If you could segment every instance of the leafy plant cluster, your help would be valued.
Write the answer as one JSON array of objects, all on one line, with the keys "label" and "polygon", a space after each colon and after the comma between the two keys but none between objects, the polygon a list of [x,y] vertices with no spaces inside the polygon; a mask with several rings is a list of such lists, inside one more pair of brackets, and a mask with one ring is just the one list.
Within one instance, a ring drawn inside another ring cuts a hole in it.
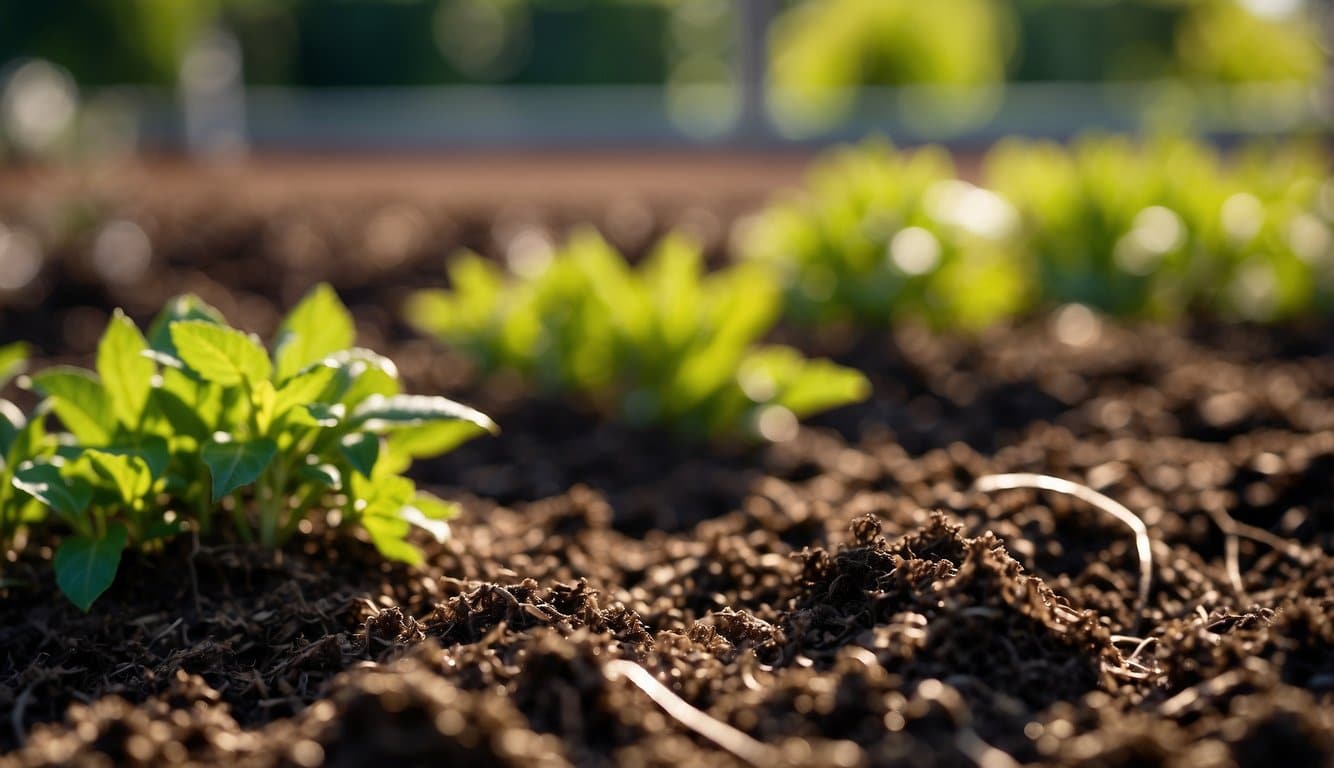
[{"label": "leafy plant cluster", "polygon": [[613,415],[635,425],[665,427],[694,439],[745,436],[779,439],[792,431],[797,418],[862,399],[869,394],[869,384],[860,373],[821,359],[808,359],[790,347],[757,343],[775,324],[781,309],[781,288],[770,272],[757,264],[741,264],[708,274],[699,247],[681,236],[667,236],[644,262],[634,267],[593,231],[576,232],[541,271],[512,275],[493,262],[471,253],[459,254],[446,265],[451,288],[418,292],[406,308],[411,323],[467,354],[485,372],[511,371],[549,393],[578,393]]},{"label": "leafy plant cluster", "polygon": [[1213,148],[1180,139],[1137,144],[1121,138],[1090,138],[1069,146],[1013,140],[996,145],[983,160],[981,186],[959,179],[943,149],[929,147],[908,154],[877,140],[837,150],[816,163],[801,194],[773,202],[744,233],[742,251],[749,260],[772,267],[785,282],[790,316],[811,323],[846,321],[875,326],[906,315],[941,326],[974,328],[1042,306],[1078,301],[1112,314],[1169,319],[1191,310],[1265,322],[1327,306],[1334,295],[1334,185],[1321,152],[1297,145],[1245,148],[1224,159]]},{"label": "leafy plant cluster", "polygon": [[[414,459],[438,454],[496,427],[487,416],[443,397],[402,394],[394,363],[375,352],[353,346],[355,328],[350,314],[327,285],[310,292],[284,321],[270,352],[255,337],[230,327],[216,310],[191,295],[171,301],[144,335],[130,319],[117,311],[100,340],[94,371],[60,365],[37,372],[25,383],[43,398],[33,413],[24,415],[6,401],[0,401],[0,450],[4,455],[0,503],[0,529],[7,552],[20,528],[47,527],[65,532],[53,557],[58,586],[84,610],[112,583],[125,548],[151,548],[190,530],[206,541],[230,527],[241,540],[279,548],[317,511],[333,525],[361,528],[385,558],[416,563],[422,554],[405,538],[413,525],[444,539],[453,506],[419,490],[401,474]],[[12,377],[22,350],[6,350],[0,357],[0,375]],[[52,415],[64,431],[47,431]]]}]

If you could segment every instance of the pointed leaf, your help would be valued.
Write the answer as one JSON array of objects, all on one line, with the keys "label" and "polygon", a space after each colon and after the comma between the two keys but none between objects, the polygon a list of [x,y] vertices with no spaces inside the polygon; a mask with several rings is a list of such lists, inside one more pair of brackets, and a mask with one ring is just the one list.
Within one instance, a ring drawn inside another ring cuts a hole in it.
[{"label": "pointed leaf", "polygon": [[436,421],[464,421],[475,425],[486,431],[494,433],[498,431],[498,427],[489,417],[474,409],[440,396],[412,395],[398,395],[390,397],[372,395],[354,409],[352,419],[354,424],[376,431],[419,425]]},{"label": "pointed leaf", "polygon": [[342,486],[342,474],[335,465],[324,463],[326,464],[307,464],[300,467],[296,474],[301,479],[336,490]]},{"label": "pointed leaf", "polygon": [[343,437],[339,443],[339,449],[351,467],[365,477],[370,477],[378,459],[380,451],[380,438],[374,434],[363,432],[354,432]]},{"label": "pointed leaf", "polygon": [[318,365],[303,371],[289,379],[278,389],[274,409],[274,418],[278,417],[295,407],[314,403],[334,379],[338,372],[336,368],[323,365]]},{"label": "pointed leaf", "polygon": [[408,521],[398,518],[374,516],[363,518],[360,522],[367,532],[378,552],[388,560],[406,563],[418,567],[423,561],[423,556],[417,548],[405,540],[409,527]]},{"label": "pointed leaf", "polygon": [[29,353],[27,345],[21,342],[8,344],[0,347],[0,389],[4,388],[11,380],[25,370]]},{"label": "pointed leaf", "polygon": [[80,536],[69,537],[63,541],[57,550],[54,560],[57,583],[61,591],[84,612],[88,611],[93,602],[110,587],[118,570],[121,554],[127,543],[128,533],[125,527],[118,523],[109,524],[104,536],[96,539]]},{"label": "pointed leaf", "polygon": [[245,442],[233,441],[223,434],[205,443],[201,449],[201,457],[209,469],[212,480],[212,499],[215,503],[238,488],[255,482],[273,459],[277,448],[272,440],[262,438]]},{"label": "pointed leaf", "polygon": [[172,298],[150,325],[147,339],[152,350],[172,358],[178,358],[176,347],[170,333],[170,327],[177,322],[189,320],[208,322],[220,325],[225,325],[222,313],[193,294],[188,294]]},{"label": "pointed leaf", "polygon": [[99,380],[90,371],[66,366],[57,366],[35,374],[32,378],[35,389],[52,400],[55,414],[69,431],[84,444],[97,445],[109,442],[116,420],[108,393]]},{"label": "pointed leaf", "polygon": [[68,521],[79,521],[87,509],[92,497],[92,487],[80,477],[66,477],[55,464],[39,463],[19,468],[14,477],[13,485],[41,502]]},{"label": "pointed leaf", "polygon": [[283,322],[279,330],[275,354],[277,381],[284,382],[303,368],[329,355],[349,348],[355,342],[355,325],[349,312],[328,284],[320,284],[306,295]]},{"label": "pointed leaf", "polygon": [[233,386],[247,380],[253,383],[269,379],[272,371],[268,356],[255,338],[238,330],[205,321],[191,320],[174,323],[169,330],[179,358],[204,379],[226,386]]},{"label": "pointed leaf", "polygon": [[0,469],[6,465],[4,460],[21,431],[27,425],[27,418],[17,406],[8,400],[0,399]]},{"label": "pointed leaf", "polygon": [[116,310],[98,346],[96,367],[102,383],[109,395],[114,412],[122,424],[132,429],[137,425],[147,401],[156,369],[155,362],[142,354],[149,349],[147,343],[135,324],[121,310]]},{"label": "pointed leaf", "polygon": [[143,497],[151,487],[152,475],[146,462],[141,457],[117,453],[113,453],[97,450],[90,450],[83,454],[97,476],[114,488],[122,501],[129,504]]}]

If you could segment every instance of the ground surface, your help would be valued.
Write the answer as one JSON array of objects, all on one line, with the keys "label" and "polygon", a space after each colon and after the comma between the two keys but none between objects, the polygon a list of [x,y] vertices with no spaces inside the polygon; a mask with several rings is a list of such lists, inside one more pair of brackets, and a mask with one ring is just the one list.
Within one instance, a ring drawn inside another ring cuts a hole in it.
[{"label": "ground surface", "polygon": [[[8,210],[6,222],[50,237],[39,303],[11,295],[0,310],[4,336],[37,339],[43,358],[86,360],[109,306],[129,302],[142,321],[168,291],[197,290],[249,328],[270,330],[279,310],[314,280],[331,278],[354,305],[365,341],[392,354],[415,391],[443,391],[491,412],[506,432],[416,468],[418,480],[466,507],[450,543],[429,547],[429,566],[417,571],[379,564],[368,546],[312,534],[280,558],[224,543],[129,558],[117,583],[86,617],[53,595],[50,572],[33,556],[9,567],[28,584],[7,591],[0,612],[0,765],[219,763],[262,765],[822,765],[1007,766],[1006,756],[1030,765],[1334,766],[1334,327],[1133,329],[1065,312],[967,341],[905,328],[839,343],[787,330],[788,339],[866,370],[876,385],[872,401],[818,418],[789,443],[762,448],[675,448],[659,436],[602,424],[574,404],[534,401],[477,381],[460,361],[409,334],[393,320],[392,306],[413,285],[439,282],[439,260],[459,243],[502,255],[523,232],[556,233],[579,215],[561,204],[458,213],[422,201],[258,202],[240,193],[235,204],[83,201],[78,209],[135,222],[154,242],[149,269],[117,283],[89,255],[100,224],[85,224],[56,239],[31,206]],[[1007,471],[1043,472],[1084,483],[1124,503],[1147,521],[1152,543],[1152,594],[1142,613],[1136,604],[1138,561],[1130,530],[1085,504],[1044,491],[971,491],[976,477]],[[665,225],[691,221],[722,250],[729,222],[755,200],[740,196],[711,202],[694,193],[599,219],[628,250],[639,250]],[[654,701],[618,659],[635,663],[675,694]],[[1267,532],[1269,541],[1223,535],[1236,522]]]}]

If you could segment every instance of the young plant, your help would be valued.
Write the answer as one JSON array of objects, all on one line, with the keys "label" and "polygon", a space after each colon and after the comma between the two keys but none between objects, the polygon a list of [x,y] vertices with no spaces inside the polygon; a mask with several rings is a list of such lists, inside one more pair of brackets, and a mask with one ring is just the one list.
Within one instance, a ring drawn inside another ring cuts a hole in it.
[{"label": "young plant", "polygon": [[984,166],[988,184],[1014,202],[1024,217],[1024,239],[1037,267],[1032,279],[1045,303],[1081,302],[1118,315],[1172,318],[1192,310],[1252,320],[1274,320],[1311,307],[1322,270],[1329,272],[1331,232],[1315,211],[1321,180],[1327,173],[1322,155],[1295,145],[1278,148],[1244,147],[1229,164],[1207,145],[1183,140],[1161,140],[1137,145],[1123,138],[1086,138],[1067,149],[1053,144],[1006,141],[989,152]]},{"label": "young plant", "polygon": [[406,310],[411,323],[469,355],[486,372],[509,369],[549,392],[583,394],[602,409],[637,426],[664,426],[690,438],[715,438],[748,434],[768,438],[783,437],[800,417],[863,399],[870,389],[862,374],[824,360],[807,360],[791,348],[756,344],[775,322],[781,305],[779,288],[767,270],[749,263],[706,275],[699,247],[676,235],[664,239],[643,264],[633,267],[593,231],[576,233],[541,273],[523,277],[508,275],[493,263],[471,254],[460,255],[447,266],[453,289],[419,292]]},{"label": "young plant", "polygon": [[117,312],[99,343],[96,372],[61,366],[34,374],[31,384],[67,431],[53,455],[27,461],[16,471],[13,485],[44,504],[72,534],[60,542],[55,561],[59,587],[84,610],[112,583],[121,553],[127,546],[147,547],[192,528],[207,540],[228,522],[242,540],[280,548],[315,510],[326,514],[331,523],[361,527],[384,557],[416,564],[422,555],[405,537],[414,524],[443,539],[454,507],[417,490],[401,473],[416,458],[438,454],[496,427],[486,415],[444,398],[402,394],[393,362],[369,350],[353,347],[355,329],[350,315],[330,288],[322,285],[306,296],[281,325],[271,353],[255,337],[228,326],[216,310],[191,295],[171,301],[144,336],[130,319]]},{"label": "young plant", "polygon": [[[42,519],[44,510],[39,503],[13,486],[15,471],[26,462],[39,456],[50,447],[40,418],[29,419],[12,401],[0,397],[0,568],[3,568],[4,556],[12,548],[19,529]],[[25,369],[27,362],[27,348],[21,342],[0,347],[0,392]]]},{"label": "young plant", "polygon": [[1025,310],[1030,298],[1025,261],[1017,239],[1019,219],[1013,207],[1000,196],[956,178],[950,154],[936,146],[905,154],[884,141],[870,140],[859,146],[837,149],[814,163],[802,193],[777,200],[742,230],[741,255],[774,271],[783,279],[787,315],[804,324],[853,324],[878,328],[896,320],[915,319],[946,327],[980,328]]}]

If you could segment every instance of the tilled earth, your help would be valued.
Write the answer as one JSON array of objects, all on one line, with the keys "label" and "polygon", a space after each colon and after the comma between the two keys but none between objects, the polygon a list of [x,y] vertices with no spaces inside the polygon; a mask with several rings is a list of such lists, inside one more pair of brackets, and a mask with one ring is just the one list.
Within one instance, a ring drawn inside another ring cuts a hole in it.
[{"label": "tilled earth", "polygon": [[[790,332],[793,341],[866,370],[876,385],[872,401],[818,418],[785,445],[674,447],[662,436],[603,424],[576,404],[539,401],[475,380],[461,363],[377,316],[406,272],[352,293],[370,342],[387,345],[415,391],[443,391],[490,411],[506,431],[415,469],[420,482],[465,505],[452,541],[427,547],[428,566],[415,570],[379,563],[368,545],[315,532],[278,557],[231,545],[177,541],[166,552],[129,556],[115,585],[86,616],[57,599],[45,550],[8,565],[11,586],[0,609],[0,766],[148,764],[330,765],[831,766],[1334,766],[1334,326],[1157,328],[1118,326],[1072,309],[970,340],[904,328],[843,344]],[[1151,539],[1152,587],[1147,606],[1135,604],[1140,570],[1132,531],[1086,503],[1045,491],[974,491],[977,478],[999,472],[1040,472],[1078,482],[1120,501],[1144,519]],[[47,358],[87,357],[68,330],[87,320],[55,303]],[[256,286],[255,316],[277,315]]]}]

